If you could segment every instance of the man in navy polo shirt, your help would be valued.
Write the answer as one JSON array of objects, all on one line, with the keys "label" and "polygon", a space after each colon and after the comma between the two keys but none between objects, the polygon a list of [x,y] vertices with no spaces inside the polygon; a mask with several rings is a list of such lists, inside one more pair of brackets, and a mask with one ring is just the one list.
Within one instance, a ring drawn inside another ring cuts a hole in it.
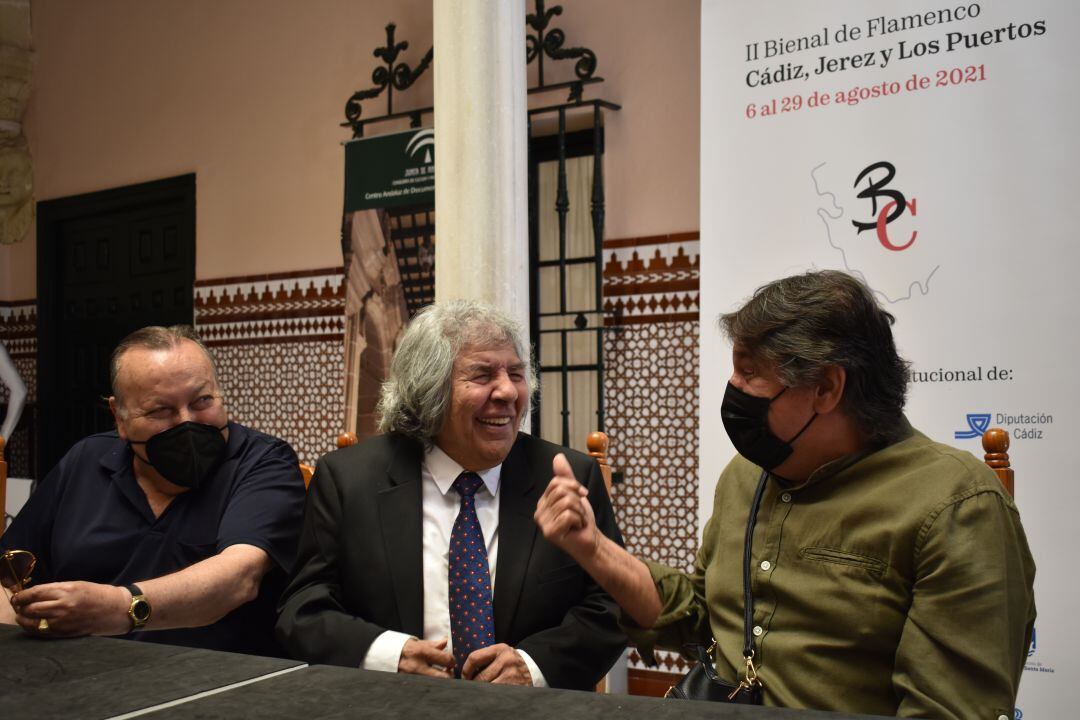
[{"label": "man in navy polo shirt", "polygon": [[76,444],[45,479],[0,541],[0,550],[29,550],[38,558],[30,586],[0,604],[0,622],[17,623],[31,633],[53,636],[122,635],[135,639],[257,654],[280,654],[273,638],[274,606],[294,557],[306,494],[295,453],[285,442],[229,421],[211,355],[189,326],[143,328],[125,338],[113,353],[111,365],[112,396],[109,400],[117,430],[91,436]]}]

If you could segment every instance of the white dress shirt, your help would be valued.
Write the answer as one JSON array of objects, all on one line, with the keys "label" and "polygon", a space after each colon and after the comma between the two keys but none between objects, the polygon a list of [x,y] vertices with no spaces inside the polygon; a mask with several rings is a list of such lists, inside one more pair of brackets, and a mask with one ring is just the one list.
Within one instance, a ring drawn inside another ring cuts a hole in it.
[{"label": "white dress shirt", "polygon": [[[448,553],[452,529],[460,510],[460,496],[452,488],[454,482],[464,469],[439,448],[434,446],[425,452],[422,468],[422,527],[424,595],[423,602],[424,639],[433,640],[447,639],[446,652],[452,652],[448,594]],[[488,553],[492,592],[495,588],[498,547],[499,491],[502,464],[477,473],[484,483],[475,496],[475,508]],[[363,669],[396,672],[403,647],[412,636],[400,632],[388,630],[379,635],[371,645],[362,664]],[[539,668],[527,653],[519,649],[519,653],[529,670],[534,687],[547,687],[546,681]]]}]

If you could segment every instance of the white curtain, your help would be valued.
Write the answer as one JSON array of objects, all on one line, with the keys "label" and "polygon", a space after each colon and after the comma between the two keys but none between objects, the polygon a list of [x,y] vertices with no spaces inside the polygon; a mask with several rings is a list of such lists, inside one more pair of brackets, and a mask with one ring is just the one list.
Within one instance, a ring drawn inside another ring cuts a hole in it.
[{"label": "white curtain", "polygon": [[[593,157],[586,156],[566,160],[567,188],[569,207],[566,222],[565,257],[570,258],[592,256],[596,253],[591,214],[591,201],[593,174]],[[587,434],[597,429],[597,376],[595,372],[575,372],[568,375],[568,399],[570,427],[569,446],[584,451]],[[539,257],[541,261],[558,259],[559,255],[559,222],[555,207],[558,188],[558,161],[540,163],[538,183],[539,219]],[[573,328],[577,312],[595,308],[595,267],[592,263],[566,266],[566,311],[570,314],[563,318],[541,317],[541,330],[563,327]],[[542,374],[541,430],[543,438],[556,442],[562,442],[562,379],[559,373]],[[567,333],[567,365],[596,363],[596,334],[592,332]],[[548,267],[540,271],[540,313],[560,311],[560,275],[558,267]],[[561,336],[557,333],[541,333],[538,360],[545,365],[559,364],[562,359]],[[602,321],[602,314],[586,313],[589,327],[597,327]]]}]

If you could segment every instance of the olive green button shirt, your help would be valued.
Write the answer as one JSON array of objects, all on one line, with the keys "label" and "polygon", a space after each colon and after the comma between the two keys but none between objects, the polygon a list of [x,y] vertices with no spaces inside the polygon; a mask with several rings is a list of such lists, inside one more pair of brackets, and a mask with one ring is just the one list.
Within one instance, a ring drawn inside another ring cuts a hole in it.
[{"label": "olive green button shirt", "polygon": [[[905,439],[875,452],[842,459],[820,468],[804,483],[787,487],[770,476],[763,498],[753,539],[751,571],[757,653],[755,660],[767,705],[910,717],[949,718],[1010,718],[1035,618],[1033,583],[1035,568],[1016,507],[994,474],[971,454],[934,442],[913,429]],[[719,675],[733,681],[742,667],[743,627],[742,568],[744,534],[760,468],[737,456],[725,469],[716,488],[713,517],[708,521],[692,574],[648,561],[664,607],[653,629],[626,628],[648,660],[655,645],[678,650],[684,643],[718,641],[716,658]]]}]

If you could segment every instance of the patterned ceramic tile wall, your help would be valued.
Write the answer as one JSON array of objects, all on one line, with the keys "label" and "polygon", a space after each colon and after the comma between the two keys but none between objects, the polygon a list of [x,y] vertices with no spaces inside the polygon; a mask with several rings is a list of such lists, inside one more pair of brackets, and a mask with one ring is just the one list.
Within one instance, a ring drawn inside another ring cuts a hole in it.
[{"label": "patterned ceramic tile wall", "polygon": [[697,232],[659,236],[611,240],[605,240],[604,295],[608,325],[620,325],[685,321],[694,323],[698,321],[700,260],[698,256],[699,236]]},{"label": "patterned ceramic tile wall", "polygon": [[608,333],[605,338],[605,398],[608,417],[607,430],[613,441],[609,453],[612,466],[624,473],[624,483],[614,488],[613,499],[627,547],[636,554],[680,568],[690,568],[697,545],[697,400],[698,331],[696,322],[680,321],[628,325]]},{"label": "patterned ceramic tile wall", "polygon": [[344,310],[345,294],[342,267],[302,272],[198,281],[195,290],[196,330],[217,356],[221,380],[232,419],[288,441],[293,446],[302,462],[313,465],[320,455],[333,449],[335,439],[342,429],[344,414]]},{"label": "patterned ceramic tile wall", "polygon": [[[24,418],[8,441],[6,455],[9,465],[8,471],[11,477],[30,477],[32,473],[32,440],[29,427],[32,423],[37,389],[36,361],[37,345],[37,316],[35,299],[0,303],[0,339],[16,367],[23,381],[27,386],[27,408],[24,412]],[[8,398],[8,389],[0,383],[0,404],[6,405]]]},{"label": "patterned ceramic tile wall", "polygon": [[612,465],[625,474],[625,484],[616,487],[612,498],[630,551],[681,568],[690,568],[696,547],[698,367],[698,233],[605,241],[604,296],[608,331],[605,337],[605,399]]},{"label": "patterned ceramic tile wall", "polygon": [[[613,488],[613,503],[629,551],[683,569],[690,569],[697,546],[698,464],[698,370],[699,234],[695,233],[605,241],[604,296],[609,331],[605,338],[605,397],[608,430],[612,443],[609,453],[612,466],[624,473],[624,483]],[[676,653],[657,652],[658,671],[685,672],[687,662]],[[636,650],[630,650],[629,667],[639,672],[647,669]]]}]

